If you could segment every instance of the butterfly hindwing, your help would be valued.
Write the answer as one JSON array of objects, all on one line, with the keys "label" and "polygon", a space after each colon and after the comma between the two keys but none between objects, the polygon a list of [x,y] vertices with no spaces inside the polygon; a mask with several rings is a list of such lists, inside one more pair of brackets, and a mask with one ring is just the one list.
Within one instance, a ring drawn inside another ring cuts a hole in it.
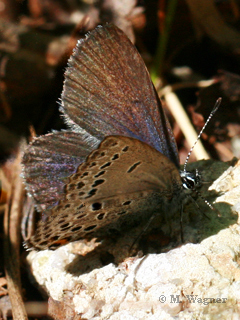
[{"label": "butterfly hindwing", "polygon": [[23,175],[29,193],[34,199],[36,201],[38,210],[43,211],[53,205],[63,197],[64,191],[64,187],[68,181],[68,177],[75,172],[79,164],[83,162],[92,149],[92,145],[88,141],[84,140],[81,134],[68,131],[54,132],[34,139],[25,151],[22,159],[23,169]]},{"label": "butterfly hindwing", "polygon": [[[148,220],[153,213],[164,208],[174,194],[174,188],[181,188],[181,180],[177,169],[173,163],[169,162],[168,158],[146,144],[138,140],[130,138],[117,136],[110,136],[103,141],[98,148],[91,153],[86,160],[69,179],[66,191],[65,199],[60,201],[58,205],[52,208],[48,218],[45,222],[41,221],[35,233],[28,242],[29,247],[33,246],[39,249],[54,248],[64,243],[84,238],[103,237],[111,229],[121,230],[123,225],[127,227],[144,220]],[[169,174],[173,183],[168,183]],[[164,173],[161,169],[165,164]]]}]

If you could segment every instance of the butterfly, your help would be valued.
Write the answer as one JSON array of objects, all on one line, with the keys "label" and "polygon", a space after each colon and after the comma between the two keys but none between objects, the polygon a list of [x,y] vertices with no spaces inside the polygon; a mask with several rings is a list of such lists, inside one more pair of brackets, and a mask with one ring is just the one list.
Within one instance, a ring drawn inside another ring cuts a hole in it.
[{"label": "butterfly", "polygon": [[153,216],[165,213],[170,220],[174,213],[181,210],[190,193],[200,185],[200,175],[196,172],[180,171],[179,157],[174,136],[146,67],[139,53],[124,33],[113,24],[98,27],[86,35],[85,39],[79,41],[69,61],[66,71],[60,109],[69,128],[67,131],[55,132],[38,137],[27,147],[22,159],[24,179],[28,193],[34,198],[38,210],[44,213],[45,218],[38,223],[36,231],[26,242],[27,247],[39,250],[48,249],[55,249],[64,244],[81,239],[103,238],[110,234],[121,233],[136,225],[146,222]]}]

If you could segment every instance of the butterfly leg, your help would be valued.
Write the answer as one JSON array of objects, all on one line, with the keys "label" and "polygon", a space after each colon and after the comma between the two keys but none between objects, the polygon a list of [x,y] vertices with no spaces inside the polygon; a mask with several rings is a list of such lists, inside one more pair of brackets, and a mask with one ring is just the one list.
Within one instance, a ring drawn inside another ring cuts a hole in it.
[{"label": "butterfly leg", "polygon": [[149,227],[154,219],[157,215],[155,212],[150,218],[145,226],[134,241],[133,242],[130,247],[129,251],[129,255],[130,254],[133,248],[133,247],[138,241],[142,236],[144,233]]}]

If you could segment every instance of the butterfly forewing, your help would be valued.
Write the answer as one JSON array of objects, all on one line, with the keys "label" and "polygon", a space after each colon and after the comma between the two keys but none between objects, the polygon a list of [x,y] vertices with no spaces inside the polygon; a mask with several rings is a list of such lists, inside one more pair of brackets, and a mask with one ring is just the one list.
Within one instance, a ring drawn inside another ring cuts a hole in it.
[{"label": "butterfly forewing", "polygon": [[38,249],[55,248],[67,242],[78,240],[83,238],[102,237],[106,236],[110,230],[121,230],[134,225],[150,218],[153,213],[165,210],[167,205],[172,202],[176,191],[181,195],[182,185],[178,170],[166,157],[148,145],[136,139],[118,136],[110,136],[103,141],[98,148],[89,155],[86,162],[79,166],[75,174],[70,177],[66,192],[65,199],[52,209],[47,220],[39,223],[36,233],[28,242],[28,246],[33,246]]},{"label": "butterfly forewing", "polygon": [[72,125],[74,130],[87,132],[89,135],[101,140],[107,136],[112,135],[122,135],[136,138],[147,143],[165,155],[179,167],[178,154],[174,137],[168,121],[164,113],[159,99],[150,78],[147,70],[141,57],[134,46],[122,31],[113,25],[106,25],[103,27],[99,27],[94,30],[83,40],[79,41],[77,46],[72,56],[69,61],[65,77],[64,89],[62,95],[62,110],[69,124]]}]

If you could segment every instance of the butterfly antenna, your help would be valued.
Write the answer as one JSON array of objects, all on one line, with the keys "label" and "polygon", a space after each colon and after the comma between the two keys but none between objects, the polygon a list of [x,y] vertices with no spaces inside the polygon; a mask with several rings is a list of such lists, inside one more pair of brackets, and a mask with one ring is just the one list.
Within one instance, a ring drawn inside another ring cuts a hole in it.
[{"label": "butterfly antenna", "polygon": [[201,194],[198,190],[195,190],[196,194],[205,202],[207,206],[211,208],[212,210],[217,212],[219,218],[220,216],[221,218],[221,213],[207,201]]},{"label": "butterfly antenna", "polygon": [[[201,136],[206,127],[213,116],[218,109],[221,103],[222,99],[221,97],[219,98],[218,98],[206,122],[198,135],[196,140],[190,150],[188,154],[185,162],[183,171],[186,172],[186,167],[191,154],[194,148]],[[207,205],[211,206],[210,204]]]}]

